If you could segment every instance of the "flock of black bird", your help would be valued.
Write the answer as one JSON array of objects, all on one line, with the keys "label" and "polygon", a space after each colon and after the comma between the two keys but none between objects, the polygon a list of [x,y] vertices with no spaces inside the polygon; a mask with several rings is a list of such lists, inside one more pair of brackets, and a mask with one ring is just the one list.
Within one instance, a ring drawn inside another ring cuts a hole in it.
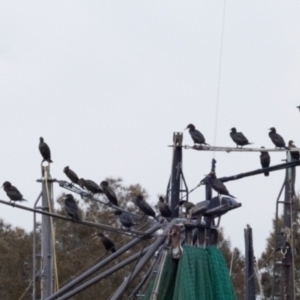
[{"label": "flock of black bird", "polygon": [[[292,140],[290,140],[287,147],[285,142],[283,138],[277,133],[275,127],[270,128],[269,136],[271,140],[274,144],[275,148],[283,148],[288,150],[292,150],[293,148],[297,148]],[[243,146],[253,144],[249,142],[242,132],[237,132],[236,128],[231,128],[230,136],[235,143],[237,148],[242,148]],[[189,124],[186,129],[189,129],[189,132],[193,140],[195,145],[197,144],[202,145],[209,145],[205,141],[203,134],[198,130],[196,128],[193,124]],[[262,168],[269,168],[271,159],[269,153],[266,151],[261,151],[260,160]],[[299,151],[290,151],[291,155],[294,159],[299,160],[300,156]],[[269,176],[269,172],[264,172],[265,176]],[[260,148],[265,149],[265,146]]]},{"label": "flock of black bird", "polygon": [[[79,178],[75,172],[66,166],[63,171],[70,181],[72,185],[76,184],[90,193],[90,195],[101,194],[106,195],[110,205],[115,206],[119,206],[117,195],[107,181],[102,181],[99,185],[95,182],[89,179]],[[214,172],[210,172],[201,182],[201,184],[209,184],[219,195],[223,195],[235,198],[229,192],[223,182],[218,179]],[[80,222],[79,212],[77,204],[72,194],[66,194],[64,197],[65,211],[72,220]],[[159,222],[159,220],[153,208],[147,203],[142,195],[137,195],[134,203],[145,216],[149,216]],[[275,127],[270,128],[269,136],[276,148],[284,148],[290,150],[297,147],[290,140],[287,147],[283,138],[277,133]],[[12,185],[9,181],[5,181],[2,187],[11,201],[26,201],[23,196],[16,187]],[[136,224],[133,220],[131,214],[119,210],[115,210],[115,214],[118,218],[123,227],[129,229]],[[242,132],[237,132],[236,128],[231,128],[230,136],[236,144],[236,148],[251,144]],[[192,124],[188,124],[187,128],[195,144],[204,145],[208,145],[205,141],[203,134]],[[172,212],[169,205],[165,201],[164,197],[160,196],[157,206],[162,217],[168,220],[172,219]],[[43,158],[42,162],[46,161],[52,163],[50,147],[45,142],[41,136],[39,146],[39,150]],[[115,246],[111,240],[102,233],[96,234],[101,240],[106,250],[116,251]],[[261,151],[260,160],[262,168],[266,168],[270,166],[270,154],[266,151]],[[185,206],[187,213],[195,204],[184,201],[180,201],[179,204]],[[291,155],[294,159],[299,160],[300,156],[299,151],[290,151]],[[266,171],[265,176],[270,175]]]}]

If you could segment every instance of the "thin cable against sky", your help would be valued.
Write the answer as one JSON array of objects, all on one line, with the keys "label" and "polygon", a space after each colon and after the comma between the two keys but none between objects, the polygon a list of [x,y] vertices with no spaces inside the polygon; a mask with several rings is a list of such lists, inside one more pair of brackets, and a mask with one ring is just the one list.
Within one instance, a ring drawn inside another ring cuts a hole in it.
[{"label": "thin cable against sky", "polygon": [[[217,90],[216,112],[215,119],[215,125],[214,140],[214,144],[212,145],[216,146],[217,133],[218,121],[218,114],[219,104],[220,86],[221,74],[222,58],[223,46],[224,30],[225,18],[226,0],[224,0],[223,15],[222,27],[221,40],[220,54],[219,63],[218,81]],[[213,152],[213,158],[215,158],[215,152]]]}]

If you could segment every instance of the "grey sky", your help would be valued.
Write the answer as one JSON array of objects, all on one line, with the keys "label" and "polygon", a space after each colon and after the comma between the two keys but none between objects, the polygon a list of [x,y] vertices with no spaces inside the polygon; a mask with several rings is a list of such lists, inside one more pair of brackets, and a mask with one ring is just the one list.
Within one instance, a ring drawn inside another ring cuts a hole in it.
[{"label": "grey sky", "polygon": [[[217,86],[223,7],[223,1],[73,1],[0,1],[0,48],[1,136],[0,183],[10,179],[30,201],[27,205],[32,206],[40,190],[40,185],[34,181],[40,177],[40,156],[37,146],[41,135],[51,148],[54,163],[51,172],[54,178],[65,178],[62,170],[67,164],[80,175],[99,182],[108,176],[122,177],[126,184],[139,183],[149,191],[151,203],[157,203],[157,193],[164,193],[170,173],[172,151],[166,146],[172,142],[173,131],[181,131],[191,122],[206,136],[208,143],[212,144],[214,139]],[[231,1],[227,0],[226,11],[217,136],[217,145],[228,146],[234,145],[229,136],[229,129],[235,125],[256,146],[274,147],[268,136],[268,129],[273,125],[286,140],[292,139],[300,146],[299,124],[300,115],[295,108],[300,99],[300,1]],[[243,249],[243,229],[248,223],[253,227],[255,250],[258,255],[264,248],[275,210],[275,201],[284,177],[284,172],[276,172],[267,178],[262,175],[226,184],[231,193],[243,204],[241,208],[223,217],[222,224],[233,245]],[[259,167],[259,153],[216,153],[218,176],[232,175]],[[184,171],[189,188],[194,188],[210,168],[213,153],[201,153],[187,149],[184,153]],[[31,230],[33,221],[30,213],[1,205],[0,217],[13,224]],[[200,188],[191,195],[191,201],[196,202],[204,200],[204,189]],[[280,163],[286,156],[282,153],[272,153],[271,164]],[[192,144],[190,136],[185,131],[184,144]],[[55,195],[61,194],[61,189],[55,185]],[[2,189],[0,199],[8,199]]]}]

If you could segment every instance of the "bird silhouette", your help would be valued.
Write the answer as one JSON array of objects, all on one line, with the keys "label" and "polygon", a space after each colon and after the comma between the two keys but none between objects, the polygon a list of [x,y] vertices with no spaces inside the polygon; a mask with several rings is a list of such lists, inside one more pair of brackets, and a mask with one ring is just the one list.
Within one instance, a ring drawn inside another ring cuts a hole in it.
[{"label": "bird silhouette", "polygon": [[[300,156],[299,151],[291,151],[290,153],[292,157],[296,160],[299,160]],[[291,139],[288,144],[288,147],[292,150],[294,148],[298,148],[292,143],[294,143]]]},{"label": "bird silhouette", "polygon": [[81,221],[81,220],[78,215],[78,207],[76,202],[72,194],[66,194],[64,197],[65,206],[65,210],[70,217],[74,220],[77,221]]},{"label": "bird silhouette", "polygon": [[112,253],[116,252],[116,248],[115,245],[111,239],[110,239],[101,232],[99,233],[98,233],[96,237],[100,237],[101,241],[103,245],[107,251],[111,251]]},{"label": "bird silhouette", "polygon": [[27,200],[23,198],[23,196],[16,187],[12,185],[9,181],[5,181],[2,186],[7,195],[10,199],[10,203],[12,201],[16,202],[17,201],[27,201]]},{"label": "bird silhouette", "polygon": [[138,195],[135,200],[135,203],[136,205],[145,215],[150,216],[159,221],[156,217],[155,211],[152,208],[144,199],[142,195]]},{"label": "bird silhouette", "polygon": [[[265,168],[270,166],[270,156],[268,152],[266,151],[261,151],[260,160],[262,168]],[[265,176],[269,176],[269,172],[265,172],[264,174]],[[265,147],[260,147],[263,149],[265,149]]]},{"label": "bird silhouette", "polygon": [[225,195],[229,196],[233,198],[235,198],[234,196],[229,194],[229,192],[226,187],[221,180],[220,180],[216,177],[215,173],[212,172],[208,174],[204,180],[210,185],[212,189],[216,191],[217,193],[221,195]]},{"label": "bird silhouette", "polygon": [[102,181],[100,184],[100,186],[103,192],[106,196],[112,205],[118,206],[118,200],[116,195],[113,189],[110,187],[108,182],[106,181]]},{"label": "bird silhouette", "polygon": [[46,161],[50,163],[54,161],[51,160],[51,152],[49,147],[44,141],[43,137],[40,137],[39,150],[43,158],[43,161],[42,162]]},{"label": "bird silhouette", "polygon": [[119,220],[123,227],[130,229],[133,226],[137,224],[133,222],[132,216],[128,213],[121,211],[116,210],[115,213],[115,215],[117,215],[119,219]]},{"label": "bird silhouette", "polygon": [[275,128],[273,127],[272,127],[268,130],[270,130],[269,135],[269,136],[274,144],[275,144],[275,148],[283,148],[288,149],[290,148],[286,147],[284,139],[277,133]]},{"label": "bird silhouette", "polygon": [[231,130],[230,135],[232,139],[236,144],[237,148],[239,147],[237,146],[242,146],[240,147],[247,145],[252,144],[254,143],[249,143],[247,138],[246,138],[242,132],[237,132],[235,127],[234,126]]},{"label": "bird silhouette", "polygon": [[164,199],[161,195],[159,198],[159,200],[157,206],[159,210],[162,217],[167,218],[167,219],[172,218],[172,213],[171,209],[167,203],[165,203]]},{"label": "bird silhouette", "polygon": [[86,190],[90,191],[92,195],[100,193],[103,193],[103,191],[94,181],[86,179],[80,178],[82,179],[79,179],[78,183],[81,188],[85,188]]},{"label": "bird silhouette", "polygon": [[70,166],[66,166],[63,171],[64,171],[64,172],[69,179],[70,179],[72,183],[77,184],[78,184],[79,178],[75,172],[68,167]]},{"label": "bird silhouette", "polygon": [[203,144],[207,145],[209,144],[205,143],[205,139],[202,133],[198,130],[197,130],[193,124],[189,124],[186,129],[189,129],[189,132],[194,142],[194,144],[198,144],[202,145]]}]

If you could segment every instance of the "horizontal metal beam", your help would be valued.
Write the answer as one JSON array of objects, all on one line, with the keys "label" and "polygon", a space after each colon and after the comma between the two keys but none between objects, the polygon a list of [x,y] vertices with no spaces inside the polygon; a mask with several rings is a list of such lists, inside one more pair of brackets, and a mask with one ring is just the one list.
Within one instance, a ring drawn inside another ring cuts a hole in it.
[{"label": "horizontal metal beam", "polygon": [[[185,149],[191,149],[199,151],[214,151],[233,152],[277,152],[296,151],[300,151],[300,148],[293,148],[292,150],[275,148],[245,148],[227,147],[223,147],[204,145],[199,145],[195,146],[183,145],[185,146],[180,146],[183,147]],[[168,147],[174,147],[173,145],[169,145]]]},{"label": "horizontal metal beam", "polygon": [[135,235],[141,236],[145,236],[145,233],[140,231],[132,230],[128,231],[128,229],[118,228],[103,224],[93,223],[94,222],[83,221],[83,220],[79,222],[61,215],[56,214],[45,211],[24,206],[9,202],[0,199],[0,203],[6,205],[25,210],[49,216],[78,224],[96,228],[103,230],[105,230],[122,234],[130,236]]},{"label": "horizontal metal beam", "polygon": [[[79,283],[87,278],[92,275],[106,265],[137,244],[143,239],[139,237],[132,240],[128,243],[106,258],[98,263],[66,285],[46,299],[44,300],[52,300],[56,299],[60,296],[65,293]],[[145,235],[149,236],[159,229],[161,228],[162,224],[158,223],[152,227],[145,232]]]},{"label": "horizontal metal beam", "polygon": [[255,170],[231,176],[218,178],[220,180],[223,182],[231,181],[240,179],[244,177],[248,177],[250,176],[262,174],[266,172],[271,172],[289,168],[298,166],[300,165],[300,161],[292,161],[294,162],[289,162],[282,164],[275,165],[267,168],[262,168]]}]

